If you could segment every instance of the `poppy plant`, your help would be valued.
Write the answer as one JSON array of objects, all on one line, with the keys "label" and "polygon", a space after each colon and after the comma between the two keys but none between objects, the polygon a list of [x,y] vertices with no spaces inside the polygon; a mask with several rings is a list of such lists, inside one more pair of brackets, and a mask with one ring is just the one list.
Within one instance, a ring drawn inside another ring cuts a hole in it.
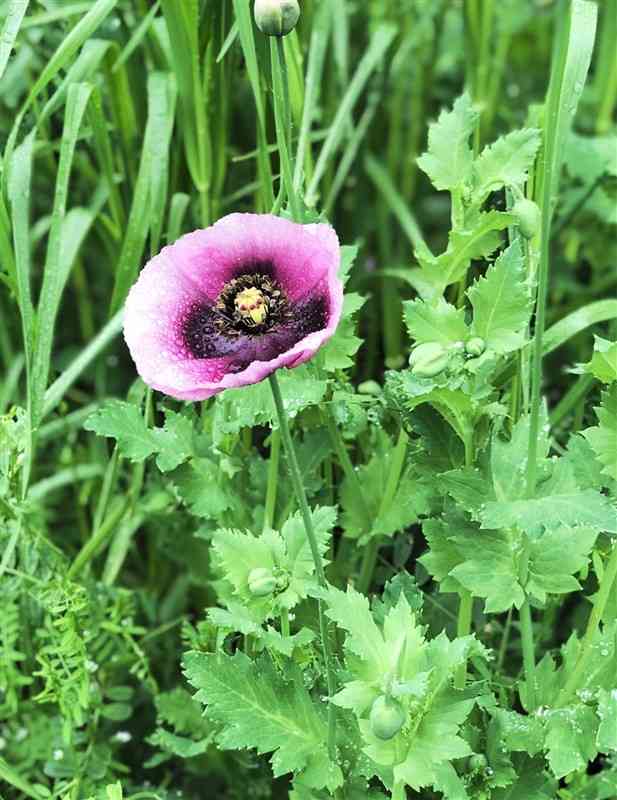
[{"label": "poppy plant", "polygon": [[125,305],[124,336],[140,376],[151,387],[181,400],[202,400],[227,389],[258,383],[281,367],[292,368],[312,358],[318,349],[332,336],[340,320],[344,290],[337,274],[340,262],[340,248],[336,233],[328,224],[300,224],[268,214],[229,214],[207,229],[190,232],[149,260],[130,292]]}]

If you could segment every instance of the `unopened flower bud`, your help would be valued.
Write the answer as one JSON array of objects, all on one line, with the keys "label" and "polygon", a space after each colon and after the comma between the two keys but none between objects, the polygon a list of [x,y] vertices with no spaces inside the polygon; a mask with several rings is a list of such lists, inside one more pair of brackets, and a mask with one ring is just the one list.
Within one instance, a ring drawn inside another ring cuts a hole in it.
[{"label": "unopened flower bud", "polygon": [[406,716],[404,710],[398,702],[390,697],[381,695],[375,700],[372,706],[369,718],[371,732],[378,738],[384,741],[392,739],[401,729],[405,722]]},{"label": "unopened flower bud", "polygon": [[265,597],[273,593],[277,586],[276,580],[272,573],[267,568],[255,568],[248,574],[248,583],[249,591],[256,597]]},{"label": "unopened flower bud", "polygon": [[483,354],[485,350],[486,346],[485,342],[482,338],[478,337],[473,337],[466,342],[465,349],[467,354],[471,356],[479,356]]},{"label": "unopened flower bud", "polygon": [[527,239],[533,238],[540,229],[541,214],[540,209],[536,203],[526,198],[520,198],[515,204],[512,210],[513,215],[516,217],[518,225],[522,235]]},{"label": "unopened flower bud", "polygon": [[475,771],[484,769],[488,763],[486,756],[482,754],[472,754],[469,759],[469,767]]},{"label": "unopened flower bud", "polygon": [[300,14],[300,9],[297,0],[255,0],[254,11],[255,21],[260,31],[269,36],[274,36],[281,37],[290,33],[295,27],[298,21]]},{"label": "unopened flower bud", "polygon": [[410,357],[410,364],[413,374],[419,377],[433,377],[443,371],[447,365],[449,360],[449,355],[445,348],[440,344],[436,342],[429,342],[420,345],[414,349]]}]

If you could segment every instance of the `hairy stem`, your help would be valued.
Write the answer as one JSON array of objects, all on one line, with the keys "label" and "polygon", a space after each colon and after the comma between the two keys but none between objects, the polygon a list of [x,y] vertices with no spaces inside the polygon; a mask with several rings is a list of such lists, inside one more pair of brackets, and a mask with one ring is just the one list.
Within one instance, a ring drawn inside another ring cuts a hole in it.
[{"label": "hairy stem", "polygon": [[[469,635],[471,631],[471,627],[473,607],[473,597],[471,593],[467,591],[462,591],[460,595],[459,606],[457,621],[457,637],[463,637]],[[467,676],[467,665],[466,661],[458,667],[454,681],[455,688],[460,689],[464,689]]]},{"label": "hairy stem", "polygon": [[280,449],[281,439],[279,431],[272,431],[270,441],[270,456],[268,470],[267,484],[264,517],[264,530],[273,527],[274,516],[276,505],[279,471]]},{"label": "hairy stem", "polygon": [[294,187],[293,172],[293,163],[289,145],[289,136],[291,121],[288,80],[284,48],[282,40],[276,37],[270,37],[270,48],[276,134],[279,152],[280,166],[283,183],[285,187],[293,218],[299,221],[301,217],[299,201]]},{"label": "hairy stem", "polygon": [[[323,588],[328,588],[322,558],[320,553],[311,515],[299,467],[280,388],[276,373],[272,373],[269,379],[280,427],[281,438],[286,452],[293,488],[301,513],[315,566],[315,571],[319,585]],[[318,600],[318,612],[319,622],[327,680],[328,696],[330,701],[335,692],[335,681],[334,668],[327,624],[323,608],[323,602]],[[336,718],[334,704],[328,702],[328,751],[331,759],[336,760]]]}]

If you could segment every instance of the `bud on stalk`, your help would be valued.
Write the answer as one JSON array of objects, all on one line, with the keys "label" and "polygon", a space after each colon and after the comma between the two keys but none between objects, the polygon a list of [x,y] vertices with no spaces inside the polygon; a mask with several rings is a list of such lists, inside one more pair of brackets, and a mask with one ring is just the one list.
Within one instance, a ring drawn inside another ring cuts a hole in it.
[{"label": "bud on stalk", "polygon": [[266,35],[279,37],[286,36],[296,27],[300,14],[300,9],[297,0],[255,0],[254,11],[255,22],[260,31]]},{"label": "bud on stalk", "polygon": [[264,568],[255,568],[248,574],[248,584],[249,590],[254,597],[265,597],[273,594],[276,588],[276,579],[268,569]]}]

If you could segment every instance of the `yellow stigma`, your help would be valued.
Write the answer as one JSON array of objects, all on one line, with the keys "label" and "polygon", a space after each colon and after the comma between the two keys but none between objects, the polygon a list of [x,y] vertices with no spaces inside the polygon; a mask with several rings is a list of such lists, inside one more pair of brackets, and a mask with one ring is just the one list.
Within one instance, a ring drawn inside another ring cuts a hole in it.
[{"label": "yellow stigma", "polygon": [[234,302],[236,309],[244,322],[250,326],[255,325],[261,325],[265,320],[268,314],[268,305],[261,290],[253,286],[243,290],[236,295]]}]

